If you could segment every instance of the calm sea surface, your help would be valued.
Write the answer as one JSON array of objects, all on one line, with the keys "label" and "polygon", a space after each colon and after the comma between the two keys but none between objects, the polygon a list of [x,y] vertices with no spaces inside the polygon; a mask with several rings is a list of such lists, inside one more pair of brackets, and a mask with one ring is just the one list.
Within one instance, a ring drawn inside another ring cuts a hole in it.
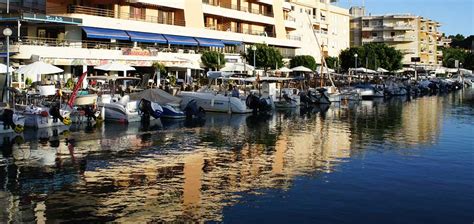
[{"label": "calm sea surface", "polygon": [[22,137],[2,137],[0,161],[0,223],[36,222],[41,223],[73,222],[77,223],[118,222],[131,223],[160,222],[295,223],[474,223],[474,91],[466,90],[442,96],[423,97],[409,101],[402,98],[385,101],[365,101],[355,104],[332,105],[328,108],[278,111],[269,116],[207,114],[205,120],[152,122],[148,124],[107,124],[97,127],[71,127],[71,131],[51,129],[25,133]]}]

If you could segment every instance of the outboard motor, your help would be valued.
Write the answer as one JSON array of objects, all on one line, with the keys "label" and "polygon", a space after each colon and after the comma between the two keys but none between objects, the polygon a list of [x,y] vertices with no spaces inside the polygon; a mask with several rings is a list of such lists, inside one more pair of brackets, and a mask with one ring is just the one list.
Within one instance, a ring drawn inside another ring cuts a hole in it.
[{"label": "outboard motor", "polygon": [[0,117],[0,121],[2,121],[4,125],[4,129],[15,128],[15,124],[13,120],[13,116],[14,114],[13,110],[8,109],[4,109],[3,112]]},{"label": "outboard motor", "polygon": [[61,115],[60,112],[60,108],[58,104],[53,104],[55,105],[52,105],[49,111],[49,114],[53,117],[53,121],[54,123],[58,122],[58,119],[62,122],[64,123],[64,119]]},{"label": "outboard motor", "polygon": [[194,99],[189,102],[188,103],[184,109],[185,114],[188,119],[195,117],[200,117],[200,118],[204,116],[205,114],[205,110],[200,107],[198,107],[196,100],[195,101]]},{"label": "outboard motor", "polygon": [[157,103],[154,103],[149,101],[145,99],[143,99],[139,102],[139,106],[138,107],[143,116],[150,117],[150,116],[156,119],[157,119],[162,116],[163,111],[162,107]]},{"label": "outboard motor", "polygon": [[87,106],[84,108],[83,109],[85,113],[85,115],[90,122],[91,119],[96,120],[97,118],[93,108],[91,107],[93,106],[88,105],[90,106]]},{"label": "outboard motor", "polygon": [[262,112],[263,111],[267,111],[272,109],[272,107],[271,102],[267,102],[270,100],[266,98],[260,98],[256,95],[255,94],[251,94],[247,97],[246,102],[246,106],[254,111],[253,112],[253,113],[257,113],[258,111]]}]

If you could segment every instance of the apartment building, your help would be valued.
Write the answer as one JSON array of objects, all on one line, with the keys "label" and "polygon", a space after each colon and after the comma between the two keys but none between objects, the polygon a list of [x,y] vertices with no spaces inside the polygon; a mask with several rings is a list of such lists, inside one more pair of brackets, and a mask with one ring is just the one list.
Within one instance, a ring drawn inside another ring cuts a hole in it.
[{"label": "apartment building", "polygon": [[296,49],[296,55],[312,55],[319,64],[322,55],[326,56],[333,56],[337,57],[341,51],[349,47],[350,43],[349,35],[350,31],[349,27],[350,15],[348,10],[343,8],[338,7],[332,4],[335,1],[325,0],[288,0],[290,10],[284,15],[297,24],[294,29],[287,28],[289,38],[295,38],[300,41],[304,47]]},{"label": "apartment building", "polygon": [[397,49],[404,53],[403,64],[412,64],[411,57],[419,57],[422,65],[435,67],[441,64],[442,52],[437,50],[439,33],[438,30],[440,23],[422,17],[406,14],[394,14],[392,15],[370,16],[364,16],[354,17],[351,19],[350,28],[351,32],[350,36],[351,40],[351,46],[361,46],[367,43],[384,43]]},{"label": "apartment building", "polygon": [[348,25],[349,19],[347,10],[332,6],[330,0],[311,1],[307,0],[294,0],[290,1],[276,0],[153,0],[30,0],[28,1],[11,1],[9,14],[4,10],[6,6],[4,2],[0,2],[0,28],[9,27],[13,30],[11,41],[12,62],[17,65],[28,63],[39,58],[44,61],[64,68],[66,74],[77,75],[97,65],[113,61],[123,62],[141,69],[149,69],[153,62],[158,61],[188,75],[194,70],[199,70],[200,52],[207,50],[223,51],[228,59],[239,60],[240,54],[245,52],[248,46],[258,43],[264,43],[279,49],[287,59],[299,54],[310,54],[316,57],[320,55],[313,32],[317,32],[319,41],[324,48],[327,55],[336,56],[340,50],[349,46]]}]

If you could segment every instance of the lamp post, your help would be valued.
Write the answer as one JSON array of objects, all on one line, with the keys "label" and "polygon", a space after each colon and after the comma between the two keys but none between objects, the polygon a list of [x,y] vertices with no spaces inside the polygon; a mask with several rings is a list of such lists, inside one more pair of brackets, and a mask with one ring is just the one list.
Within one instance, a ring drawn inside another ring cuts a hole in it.
[{"label": "lamp post", "polygon": [[[12,34],[12,30],[8,27],[3,30],[3,34],[6,38],[7,55],[6,56],[6,82],[7,88],[11,86],[10,81],[11,83],[10,77],[10,73],[9,69],[10,65],[10,60],[9,43],[9,39]],[[8,104],[9,100],[9,90],[7,90],[6,93],[6,101]]]},{"label": "lamp post", "polygon": [[355,68],[354,72],[355,70],[354,75],[357,75],[357,66],[358,54],[356,53],[354,54],[355,60]]},{"label": "lamp post", "polygon": [[254,44],[252,47],[253,53],[253,65],[255,69],[256,67],[256,52],[257,48]]}]

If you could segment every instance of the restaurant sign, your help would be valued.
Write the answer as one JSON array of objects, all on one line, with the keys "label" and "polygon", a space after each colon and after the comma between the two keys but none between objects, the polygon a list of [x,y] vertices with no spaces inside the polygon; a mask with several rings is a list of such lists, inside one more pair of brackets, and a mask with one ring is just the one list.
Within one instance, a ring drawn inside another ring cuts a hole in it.
[{"label": "restaurant sign", "polygon": [[158,55],[158,51],[157,50],[153,50],[137,48],[122,48],[122,53],[123,55],[132,56],[156,56]]}]

